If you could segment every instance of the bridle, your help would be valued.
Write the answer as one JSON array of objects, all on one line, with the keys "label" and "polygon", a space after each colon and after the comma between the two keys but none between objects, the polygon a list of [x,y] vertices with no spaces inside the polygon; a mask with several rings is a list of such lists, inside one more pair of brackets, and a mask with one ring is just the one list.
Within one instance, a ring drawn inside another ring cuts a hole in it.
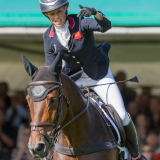
[{"label": "bridle", "polygon": [[[54,88],[59,88],[59,101],[57,115],[55,121],[56,122],[37,122],[33,121],[30,123],[31,127],[33,127],[31,131],[32,133],[32,131],[36,131],[38,132],[45,137],[51,147],[53,145],[53,141],[57,140],[59,133],[61,130],[72,122],[87,110],[89,105],[89,97],[88,95],[87,103],[86,107],[78,114],[68,122],[64,125],[60,127],[59,125],[60,115],[62,115],[62,106],[63,96],[66,99],[68,107],[70,107],[70,102],[67,97],[63,94],[62,85],[60,77],[59,78],[59,82],[55,81],[39,81],[30,83],[30,86],[35,86],[49,84],[53,84],[57,85],[53,88],[56,89]],[[42,131],[41,131],[35,127],[41,127],[43,126],[50,126],[54,127],[50,134],[48,135]],[[89,91],[87,88],[88,93],[89,95]]]}]

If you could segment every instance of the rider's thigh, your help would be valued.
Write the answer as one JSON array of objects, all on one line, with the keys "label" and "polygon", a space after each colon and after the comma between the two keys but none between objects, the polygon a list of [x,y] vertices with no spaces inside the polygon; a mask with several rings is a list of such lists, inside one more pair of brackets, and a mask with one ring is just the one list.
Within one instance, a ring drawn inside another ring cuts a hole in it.
[{"label": "rider's thigh", "polygon": [[111,84],[105,85],[94,87],[95,92],[97,93],[106,104],[111,104],[115,109],[118,113],[122,120],[124,126],[128,124],[129,122],[128,114],[127,114],[122,97],[118,87],[114,82],[115,82],[115,81],[109,68],[108,73],[103,79],[99,80],[100,81],[96,84],[98,84],[113,83],[115,84]]}]

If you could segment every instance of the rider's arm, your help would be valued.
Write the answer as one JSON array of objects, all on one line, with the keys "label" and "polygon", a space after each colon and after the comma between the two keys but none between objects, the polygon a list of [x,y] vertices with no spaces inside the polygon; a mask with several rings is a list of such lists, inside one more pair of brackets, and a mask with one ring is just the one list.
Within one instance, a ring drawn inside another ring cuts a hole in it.
[{"label": "rider's arm", "polygon": [[102,15],[104,14],[98,11],[96,15],[95,16],[94,15],[95,19],[90,18],[86,18],[82,19],[81,24],[81,28],[87,31],[94,31],[105,32],[111,28],[111,22],[105,17],[107,16]]},{"label": "rider's arm", "polygon": [[103,16],[101,12],[97,12],[97,14],[93,16],[96,18],[94,19],[101,20],[103,19]]}]

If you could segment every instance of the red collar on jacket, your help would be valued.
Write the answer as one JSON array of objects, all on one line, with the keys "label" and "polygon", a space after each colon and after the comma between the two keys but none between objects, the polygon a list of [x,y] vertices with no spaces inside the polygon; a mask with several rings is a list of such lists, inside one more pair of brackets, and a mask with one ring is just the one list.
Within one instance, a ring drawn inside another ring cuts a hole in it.
[{"label": "red collar on jacket", "polygon": [[[73,28],[75,24],[74,19],[70,16],[68,16],[69,20],[70,24],[69,22],[69,27],[72,29]],[[54,33],[53,26],[52,24],[50,31],[50,33],[49,37],[54,37]]]}]

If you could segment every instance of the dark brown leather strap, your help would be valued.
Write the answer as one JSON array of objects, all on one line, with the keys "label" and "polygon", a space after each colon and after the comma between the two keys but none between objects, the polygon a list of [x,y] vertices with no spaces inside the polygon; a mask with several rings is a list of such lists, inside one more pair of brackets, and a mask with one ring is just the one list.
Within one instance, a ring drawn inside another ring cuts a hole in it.
[{"label": "dark brown leather strap", "polygon": [[28,85],[33,86],[42,85],[49,84],[57,84],[61,86],[62,84],[56,81],[36,81],[38,82],[33,82]]},{"label": "dark brown leather strap", "polygon": [[118,146],[116,145],[118,144],[114,144],[109,142],[103,142],[105,143],[95,144],[90,146],[75,148],[70,148],[59,145],[61,144],[56,143],[55,146],[55,150],[60,153],[64,155],[84,155],[98,152],[106,150],[112,149]]},{"label": "dark brown leather strap", "polygon": [[34,121],[29,124],[33,127],[34,126],[38,127],[43,126],[55,126],[55,123],[45,122],[34,122]]}]

